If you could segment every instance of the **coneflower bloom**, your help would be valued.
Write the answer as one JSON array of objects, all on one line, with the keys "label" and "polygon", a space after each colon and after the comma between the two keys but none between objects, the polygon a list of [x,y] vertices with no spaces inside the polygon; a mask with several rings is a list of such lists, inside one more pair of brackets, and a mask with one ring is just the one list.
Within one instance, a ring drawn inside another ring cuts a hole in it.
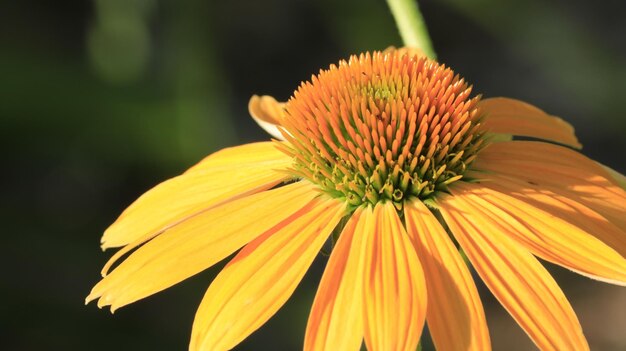
[{"label": "coneflower bloom", "polygon": [[[300,86],[284,105],[269,97],[252,97],[250,113],[279,140],[244,145],[215,152],[179,176],[162,183],[140,197],[103,233],[102,248],[122,247],[103,268],[103,278],[86,298],[113,310],[170,287],[236,253],[210,285],[196,313],[189,349],[194,350],[226,350],[234,347],[263,324],[286,302],[325,243],[332,239],[334,245],[313,302],[304,339],[304,350],[359,350],[363,341],[369,350],[416,350],[425,321],[438,350],[490,350],[490,340],[483,308],[473,278],[459,251],[463,250],[479,277],[541,350],[586,350],[588,345],[575,314],[565,295],[536,257],[598,280],[621,285],[626,284],[626,193],[619,183],[623,178],[574,150],[581,147],[568,123],[526,103],[510,99],[473,96],[470,86],[449,68],[405,49],[356,56],[322,71]],[[115,262],[128,253],[128,257],[109,273]],[[512,136],[523,136],[526,140],[513,140]]]}]

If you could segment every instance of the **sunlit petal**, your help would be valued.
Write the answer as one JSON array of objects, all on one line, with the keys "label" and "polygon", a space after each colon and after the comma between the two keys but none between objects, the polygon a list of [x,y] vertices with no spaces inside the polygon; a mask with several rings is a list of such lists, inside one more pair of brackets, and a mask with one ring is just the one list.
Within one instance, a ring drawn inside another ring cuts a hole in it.
[{"label": "sunlit petal", "polygon": [[276,189],[260,193],[216,207],[177,225],[140,247],[92,289],[87,301],[99,298],[98,306],[110,305],[113,310],[162,290],[204,270],[223,259],[250,241],[284,221],[290,221],[293,216],[298,217],[307,203],[318,194],[308,183],[299,182]]},{"label": "sunlit petal", "polygon": [[320,283],[311,311],[307,325],[304,346],[304,351],[360,350],[363,338],[363,326],[362,303],[364,271],[365,245],[364,237],[369,228],[369,216],[362,216],[362,209],[357,209],[352,215],[344,228],[330,257]]},{"label": "sunlit petal", "polygon": [[479,105],[485,116],[483,123],[483,127],[490,132],[532,137],[557,142],[577,148],[581,148],[582,146],[577,139],[572,126],[560,118],[548,114],[536,107],[524,102],[514,99],[498,97],[500,98],[488,98],[481,101]]},{"label": "sunlit petal", "polygon": [[195,171],[206,170],[220,167],[231,166],[231,167],[250,164],[281,161],[285,162],[290,161],[288,157],[276,147],[276,142],[255,142],[233,147],[227,147],[207,156],[202,160],[187,170],[186,173]]},{"label": "sunlit petal", "polygon": [[208,289],[196,314],[190,346],[190,350],[229,350],[266,322],[286,301],[290,297],[330,233],[345,213],[345,204],[336,200],[324,200],[316,199],[307,205],[306,210],[300,217],[266,233],[243,248],[237,255],[219,274]]},{"label": "sunlit petal", "polygon": [[364,337],[368,350],[416,350],[423,328],[426,312],[427,294],[424,274],[414,248],[392,204],[388,202],[376,205],[372,214],[365,212],[363,216],[371,216],[368,232],[364,233],[367,249],[367,256],[365,262],[364,299]]},{"label": "sunlit petal", "polygon": [[157,235],[173,225],[182,221],[199,212],[222,203],[270,188],[289,177],[286,173],[279,171],[288,167],[291,163],[290,158],[279,151],[269,142],[244,145],[240,147],[223,150],[208,157],[183,174],[162,183],[145,193],[129,206],[105,232],[102,238],[102,248],[108,248],[132,244],[136,246]]},{"label": "sunlit petal", "polygon": [[[526,227],[539,233],[554,233],[553,227],[564,221],[574,227],[576,233],[585,232],[582,237],[578,236],[571,237],[569,228],[561,228],[557,233],[561,236],[568,236],[568,240],[580,240],[585,243],[589,240],[596,242],[593,238],[585,237],[590,235],[600,240],[618,253],[622,257],[626,257],[626,231],[618,227],[601,215],[590,208],[567,197],[567,193],[561,192],[559,188],[544,186],[540,187],[526,182],[521,174],[521,179],[512,176],[488,175],[488,180],[480,183],[486,189],[493,189],[497,191],[496,198],[499,192],[523,201],[521,204],[516,201],[517,206],[509,206],[508,197],[498,205],[505,211],[513,213],[515,218],[511,221],[516,224],[520,219],[551,218],[543,223],[538,223],[541,228],[528,224]],[[481,191],[480,196],[485,200],[490,201],[493,197],[491,193],[484,195]],[[565,265],[569,268],[580,272],[589,275],[591,267],[586,270],[581,270]],[[604,259],[614,258],[615,253],[601,253]],[[617,261],[610,264],[614,269],[618,269],[621,265]],[[617,282],[609,278],[610,274],[604,278],[613,283]],[[595,277],[595,279],[601,279],[602,273]],[[579,265],[586,265],[580,261]],[[534,211],[541,210],[539,214]],[[572,247],[578,246],[574,243]],[[527,212],[526,208],[531,208]],[[595,249],[600,250],[597,246]],[[565,264],[554,262],[563,265]]]},{"label": "sunlit petal", "polygon": [[475,285],[468,268],[445,230],[424,204],[416,201],[405,205],[404,211],[406,222],[407,232],[412,239],[425,274],[428,293],[427,318],[428,327],[437,350],[467,350],[486,351],[491,349],[490,339],[483,308]]},{"label": "sunlit petal", "polygon": [[[626,228],[626,191],[617,185],[600,165],[579,153],[564,147],[541,142],[519,141],[512,141],[490,146],[481,151],[481,157],[477,159],[472,168],[490,173],[511,176],[526,180],[529,184],[544,188],[554,188],[576,201],[589,207],[603,216],[621,228]],[[476,173],[472,177],[481,178],[482,174]]]},{"label": "sunlit petal", "polygon": [[464,197],[458,196],[443,196],[437,201],[441,212],[447,224],[479,275],[495,296],[541,350],[589,350],[588,346],[577,318],[565,296],[551,276],[533,255],[499,230],[494,230],[490,223],[477,214],[474,208],[468,204]]}]

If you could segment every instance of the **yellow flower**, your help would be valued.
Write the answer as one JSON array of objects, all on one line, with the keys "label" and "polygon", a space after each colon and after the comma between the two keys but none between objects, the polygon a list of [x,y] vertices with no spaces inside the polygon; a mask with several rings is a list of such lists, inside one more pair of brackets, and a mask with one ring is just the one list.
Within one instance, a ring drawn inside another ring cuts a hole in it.
[{"label": "yellow flower", "polygon": [[[490,342],[483,308],[469,270],[458,251],[460,247],[487,286],[539,348],[547,350],[583,350],[589,348],[575,314],[560,288],[536,257],[598,280],[622,285],[626,283],[626,193],[612,172],[570,148],[581,148],[569,124],[526,103],[510,99],[472,97],[471,87],[450,69],[406,49],[354,56],[323,71],[302,85],[284,105],[269,97],[253,97],[249,107],[254,118],[280,141],[247,144],[214,153],[178,177],[166,181],[138,198],[103,235],[102,248],[122,247],[103,268],[103,277],[86,300],[99,299],[98,304],[116,309],[167,288],[219,262],[242,248],[210,285],[197,311],[190,341],[190,350],[226,350],[234,347],[263,324],[287,301],[331,233],[336,241],[320,283],[307,324],[304,350],[359,350],[364,338],[368,350],[415,350],[426,320],[436,348],[443,350],[489,350]],[[511,135],[546,140],[541,142],[512,140]],[[131,251],[130,256],[109,273],[112,264]]]}]

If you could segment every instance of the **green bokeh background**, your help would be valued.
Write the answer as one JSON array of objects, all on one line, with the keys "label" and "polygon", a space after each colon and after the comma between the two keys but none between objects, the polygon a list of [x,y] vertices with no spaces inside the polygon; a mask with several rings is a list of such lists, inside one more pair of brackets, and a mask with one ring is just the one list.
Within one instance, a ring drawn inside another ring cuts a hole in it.
[{"label": "green bokeh background", "polygon": [[[100,234],[132,200],[152,186],[183,171],[204,156],[223,147],[268,139],[247,115],[247,101],[252,94],[270,94],[286,100],[299,83],[320,69],[352,53],[402,44],[383,0],[314,1],[300,0],[167,1],[159,0],[36,1],[5,1],[0,4],[0,104],[3,188],[1,202],[2,229],[0,331],[0,350],[185,350],[196,308],[208,284],[221,265],[113,314],[82,303],[111,252],[102,253],[98,246]],[[626,22],[623,18],[626,8],[624,1],[456,0],[424,0],[420,3],[440,60],[455,69],[486,96],[507,96],[525,100],[574,124],[586,154],[625,173],[626,131]],[[577,311],[593,350],[626,350],[626,289],[598,283],[550,266]],[[273,319],[239,346],[239,350],[295,350],[300,347],[309,310],[326,258],[320,256],[290,301]],[[481,284],[495,350],[529,350],[534,346]]]}]

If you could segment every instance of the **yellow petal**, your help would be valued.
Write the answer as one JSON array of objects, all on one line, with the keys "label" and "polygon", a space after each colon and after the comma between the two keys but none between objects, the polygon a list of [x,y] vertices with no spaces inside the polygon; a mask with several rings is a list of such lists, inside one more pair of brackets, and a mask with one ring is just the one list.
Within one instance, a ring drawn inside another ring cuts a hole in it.
[{"label": "yellow petal", "polygon": [[285,140],[281,132],[278,128],[281,124],[281,122],[285,113],[284,108],[285,103],[280,103],[270,96],[261,96],[253,95],[248,104],[249,112],[255,121],[267,132],[274,137],[280,140]]},{"label": "yellow petal", "polygon": [[210,156],[183,174],[158,185],[141,196],[123,212],[117,220],[105,232],[102,238],[102,247],[106,248],[123,246],[129,244],[136,246],[157,235],[173,225],[185,220],[199,212],[218,205],[222,203],[267,189],[288,178],[287,174],[278,170],[285,169],[291,165],[291,160],[273,146],[270,142],[247,145],[219,152]]},{"label": "yellow petal", "polygon": [[304,351],[360,350],[363,338],[362,291],[364,277],[363,268],[366,248],[364,238],[365,233],[369,230],[368,216],[362,216],[362,209],[357,209],[351,216],[334,247],[323,275],[308,320],[304,346]]},{"label": "yellow petal", "polygon": [[[610,175],[596,162],[578,153],[567,148],[540,142],[516,141],[494,144],[484,149],[471,167],[494,174],[510,175],[522,179],[541,188],[553,187],[574,200],[594,210],[621,228],[626,228],[626,191],[620,187],[612,180]],[[480,173],[471,175],[475,177],[481,177]],[[488,174],[483,176],[488,179]]]},{"label": "yellow petal", "polygon": [[482,122],[483,127],[490,132],[532,137],[557,142],[577,148],[582,148],[574,133],[574,129],[570,124],[559,118],[548,114],[536,107],[524,102],[518,100],[506,98],[489,98],[481,101],[479,105],[482,111],[485,115],[485,119]]},{"label": "yellow petal", "polygon": [[468,268],[445,230],[424,204],[420,200],[406,204],[404,209],[407,231],[413,242],[425,274],[428,293],[428,301],[426,318],[431,336],[437,350],[468,350],[487,351],[491,349],[489,334],[482,304],[475,285]]},{"label": "yellow petal", "polygon": [[415,350],[420,338],[425,320],[427,297],[425,278],[418,257],[393,205],[388,202],[376,205],[372,215],[368,210],[363,215],[371,218],[369,227],[364,235],[367,248],[367,256],[365,262],[364,301],[364,337],[368,350]]},{"label": "yellow petal", "polygon": [[189,172],[223,166],[235,166],[243,164],[249,164],[269,162],[282,160],[286,161],[288,157],[281,151],[277,147],[276,142],[256,142],[222,149],[214,153],[207,156],[202,160],[186,171]]},{"label": "yellow petal", "polygon": [[227,203],[207,211],[175,226],[147,243],[138,249],[93,288],[86,301],[90,301],[99,297],[98,306],[110,305],[113,310],[160,291],[210,267],[265,232],[277,230],[276,226],[291,216],[299,216],[304,206],[318,194],[308,182],[298,182]]},{"label": "yellow petal", "polygon": [[192,332],[190,350],[229,350],[266,322],[289,298],[302,278],[330,233],[345,213],[345,204],[336,200],[324,200],[316,199],[307,205],[304,212],[278,229],[266,233],[242,249],[214,280],[207,291],[197,312]]},{"label": "yellow petal", "polygon": [[541,350],[588,350],[589,348],[575,313],[561,290],[551,276],[536,258],[524,248],[497,230],[493,230],[492,220],[485,220],[465,201],[464,197],[443,195],[438,200],[439,209],[449,227],[479,275],[494,295]]},{"label": "yellow petal", "polygon": [[[573,237],[568,228],[566,232],[561,228],[557,235],[567,234],[567,240],[579,241],[572,244],[562,243],[572,249],[580,245],[580,241],[585,241],[583,249],[588,250],[592,248],[587,245],[588,240],[595,242],[594,238],[586,238],[592,236],[600,240],[611,248],[610,252],[605,252],[605,248],[595,248],[603,259],[617,259],[610,263],[612,273],[600,274],[600,267],[595,267],[597,273],[593,274],[593,266],[586,266],[587,270],[581,270],[561,262],[556,263],[597,279],[608,281],[612,283],[623,284],[624,273],[618,273],[620,266],[624,267],[623,257],[626,257],[626,232],[613,224],[600,214],[568,197],[567,192],[561,192],[559,188],[529,184],[522,175],[518,177],[491,174],[487,176],[488,180],[481,183],[483,187],[492,189],[498,192],[495,197],[500,198],[502,193],[521,200],[519,212],[511,211],[518,217],[526,220],[525,214],[531,215],[535,218],[557,218],[558,220],[546,220],[546,223],[538,223],[543,229],[531,225],[526,229],[535,230],[539,233],[546,232],[549,226],[553,232],[555,223],[562,221],[574,227],[576,233],[584,232],[583,237]],[[483,198],[490,201],[493,195],[489,194]],[[500,202],[501,206],[508,203],[508,199]],[[621,276],[622,283],[614,281]],[[585,253],[580,253],[587,258],[591,258]],[[577,261],[581,265],[585,265],[584,261]],[[535,213],[536,209],[541,210],[540,214]],[[623,267],[621,272],[626,272]],[[530,207],[530,211],[525,210]],[[618,257],[614,257],[617,252]]]}]

